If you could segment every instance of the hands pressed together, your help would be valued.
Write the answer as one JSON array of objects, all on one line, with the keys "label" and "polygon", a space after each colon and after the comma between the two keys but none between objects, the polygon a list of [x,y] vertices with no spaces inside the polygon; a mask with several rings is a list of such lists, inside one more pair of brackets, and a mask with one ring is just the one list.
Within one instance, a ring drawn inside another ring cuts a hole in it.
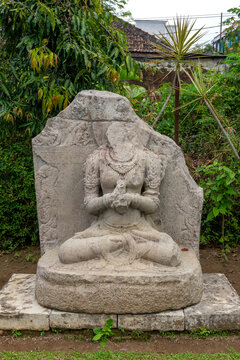
[{"label": "hands pressed together", "polygon": [[137,208],[137,203],[138,197],[141,195],[129,193],[119,193],[116,189],[111,193],[110,193],[103,195],[103,199],[105,207],[114,209],[118,212],[121,213],[125,213],[129,207]]}]

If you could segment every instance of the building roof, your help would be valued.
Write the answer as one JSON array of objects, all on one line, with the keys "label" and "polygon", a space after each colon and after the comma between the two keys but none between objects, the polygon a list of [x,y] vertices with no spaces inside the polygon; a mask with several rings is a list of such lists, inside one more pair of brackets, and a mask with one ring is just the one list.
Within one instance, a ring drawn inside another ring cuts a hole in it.
[{"label": "building roof", "polygon": [[151,35],[150,34],[131,24],[119,19],[114,20],[114,25],[118,28],[123,31],[128,38],[129,44],[129,51],[132,53],[150,53],[155,54],[157,53],[155,47],[150,43],[159,43],[159,41],[155,36]]},{"label": "building roof", "polygon": [[[128,39],[129,45],[129,50],[132,57],[136,60],[145,62],[154,59],[154,61],[160,60],[163,58],[159,54],[155,47],[151,43],[161,44],[161,42],[158,38],[127,22],[121,19],[115,17],[113,25],[124,32]],[[212,59],[224,60],[226,56],[221,54],[208,54],[196,53],[195,55],[196,59],[199,55],[199,58]]]}]

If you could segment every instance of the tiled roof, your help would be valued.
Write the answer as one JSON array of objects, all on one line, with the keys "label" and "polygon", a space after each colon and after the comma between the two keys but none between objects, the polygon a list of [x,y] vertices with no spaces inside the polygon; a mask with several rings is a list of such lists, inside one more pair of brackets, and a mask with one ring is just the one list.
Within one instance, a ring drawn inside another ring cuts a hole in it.
[{"label": "tiled roof", "polygon": [[159,42],[155,37],[131,24],[119,19],[116,19],[113,24],[118,28],[123,31],[128,38],[129,42],[129,51],[132,53],[156,53],[155,47],[151,45],[150,42],[157,43]]}]

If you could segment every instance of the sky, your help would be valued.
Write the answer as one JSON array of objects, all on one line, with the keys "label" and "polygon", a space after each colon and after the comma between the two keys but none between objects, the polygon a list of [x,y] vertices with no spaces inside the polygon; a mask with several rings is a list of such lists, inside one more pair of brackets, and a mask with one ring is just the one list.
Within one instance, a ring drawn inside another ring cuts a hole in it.
[{"label": "sky", "polygon": [[[163,1],[159,0],[128,0],[128,5],[126,6],[126,10],[130,10],[132,14],[133,18],[172,18],[177,15],[182,16],[208,16],[205,18],[197,19],[194,27],[198,29],[205,25],[207,33],[201,41],[202,42],[210,42],[220,31],[220,14],[223,13],[223,20],[227,19],[229,15],[226,16],[228,9],[240,6],[240,0],[232,0],[228,1],[224,0],[202,0],[198,1],[188,0],[167,0]],[[169,25],[173,22],[170,20]],[[210,17],[207,15],[213,16],[215,17]]]}]

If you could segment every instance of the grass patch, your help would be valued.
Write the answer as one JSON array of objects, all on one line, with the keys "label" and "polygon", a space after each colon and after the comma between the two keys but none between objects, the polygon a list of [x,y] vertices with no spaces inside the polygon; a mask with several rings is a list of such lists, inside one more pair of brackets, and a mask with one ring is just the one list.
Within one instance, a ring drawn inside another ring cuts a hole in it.
[{"label": "grass patch", "polygon": [[189,336],[193,338],[197,338],[214,337],[223,337],[240,335],[240,331],[238,330],[209,330],[201,327],[197,330],[185,331],[181,332],[173,331],[168,331],[158,330],[159,334],[163,337],[170,338],[170,339],[178,336]]},{"label": "grass patch", "polygon": [[82,353],[74,352],[70,353],[60,352],[0,352],[0,360],[12,360],[16,359],[25,360],[166,360],[170,359],[175,360],[228,360],[233,360],[240,359],[240,353],[231,352],[231,353],[200,354],[194,354],[190,353],[182,354],[169,354],[161,355],[150,353],[129,353],[106,351],[100,351],[93,353]]}]

